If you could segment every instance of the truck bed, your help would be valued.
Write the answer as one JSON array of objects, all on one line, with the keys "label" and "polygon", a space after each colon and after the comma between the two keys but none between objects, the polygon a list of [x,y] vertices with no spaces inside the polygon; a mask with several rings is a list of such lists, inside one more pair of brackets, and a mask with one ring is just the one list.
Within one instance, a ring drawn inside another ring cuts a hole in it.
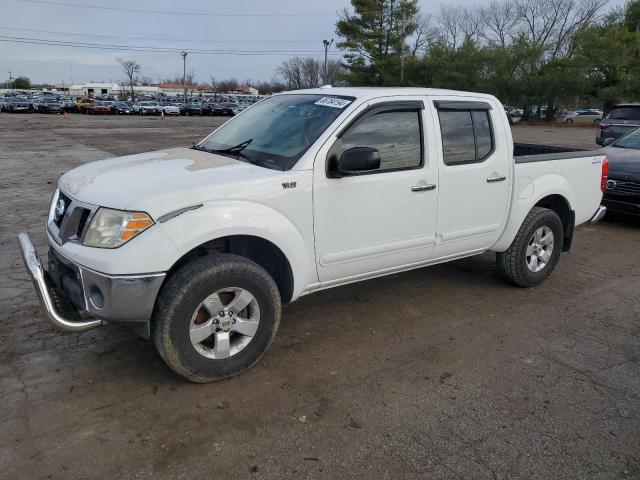
[{"label": "truck bed", "polygon": [[568,147],[562,147],[536,144],[514,143],[514,155],[515,163],[524,163],[545,161],[560,160],[572,158],[590,157],[604,154],[599,150],[586,150]]}]

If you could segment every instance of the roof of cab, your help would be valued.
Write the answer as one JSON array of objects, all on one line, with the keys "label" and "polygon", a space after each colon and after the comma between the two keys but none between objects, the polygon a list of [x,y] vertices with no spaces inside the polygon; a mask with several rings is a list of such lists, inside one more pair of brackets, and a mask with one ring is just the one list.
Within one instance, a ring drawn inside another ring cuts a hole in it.
[{"label": "roof of cab", "polygon": [[313,94],[345,96],[355,97],[362,100],[387,96],[437,96],[441,95],[460,96],[467,96],[477,98],[494,98],[492,95],[480,93],[441,89],[406,87],[330,87],[327,86],[318,88],[287,91],[281,93],[288,94]]}]

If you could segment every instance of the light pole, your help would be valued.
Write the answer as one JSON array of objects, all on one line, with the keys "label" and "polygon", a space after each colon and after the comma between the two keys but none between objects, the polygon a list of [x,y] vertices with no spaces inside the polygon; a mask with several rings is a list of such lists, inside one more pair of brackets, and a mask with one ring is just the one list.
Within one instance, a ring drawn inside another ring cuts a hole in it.
[{"label": "light pole", "polygon": [[184,97],[184,101],[186,104],[187,100],[187,95],[186,74],[186,58],[188,53],[185,51],[181,51],[181,55],[183,59],[183,79]]},{"label": "light pole", "polygon": [[331,41],[329,41],[325,39],[323,42],[325,52],[324,53],[324,67],[323,84],[327,84],[328,62],[328,51],[329,47],[333,44],[334,40],[335,39],[331,39]]},{"label": "light pole", "polygon": [[12,73],[13,72],[9,71],[9,87],[12,91],[13,89],[13,80]]}]

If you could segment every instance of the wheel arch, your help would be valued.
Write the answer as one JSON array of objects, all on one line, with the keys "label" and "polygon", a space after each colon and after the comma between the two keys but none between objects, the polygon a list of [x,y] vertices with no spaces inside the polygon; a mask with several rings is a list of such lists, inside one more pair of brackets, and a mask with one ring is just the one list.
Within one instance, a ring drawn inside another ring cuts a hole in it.
[{"label": "wheel arch", "polygon": [[170,270],[187,255],[194,251],[198,251],[216,245],[214,250],[239,254],[251,259],[264,266],[268,263],[264,252],[270,252],[286,267],[278,267],[278,272],[292,272],[280,277],[284,303],[297,299],[309,284],[317,281],[317,273],[315,269],[315,256],[311,224],[299,226],[289,217],[269,206],[255,202],[235,200],[231,201],[214,202],[184,213],[159,224],[163,230],[176,247],[175,251],[168,256],[164,271]]},{"label": "wheel arch", "polygon": [[566,198],[559,194],[551,194],[539,200],[533,207],[539,207],[546,208],[555,212],[560,217],[563,227],[564,238],[562,251],[565,252],[569,251],[572,243],[575,221],[575,214]]},{"label": "wheel arch", "polygon": [[547,174],[526,182],[521,182],[514,193],[515,198],[512,204],[511,211],[504,232],[490,250],[500,252],[508,249],[528,215],[534,207],[549,208],[558,214],[563,222],[564,234],[563,251],[568,251],[571,245],[575,221],[575,212],[573,206],[575,195],[574,189],[567,179],[557,174]]},{"label": "wheel arch", "polygon": [[256,263],[266,270],[274,280],[280,293],[282,304],[287,303],[292,300],[294,289],[294,277],[291,264],[282,250],[272,242],[262,237],[251,235],[228,235],[207,241],[191,249],[178,258],[167,273],[167,279],[184,265],[197,258],[208,255],[219,253],[230,253],[246,258]]}]

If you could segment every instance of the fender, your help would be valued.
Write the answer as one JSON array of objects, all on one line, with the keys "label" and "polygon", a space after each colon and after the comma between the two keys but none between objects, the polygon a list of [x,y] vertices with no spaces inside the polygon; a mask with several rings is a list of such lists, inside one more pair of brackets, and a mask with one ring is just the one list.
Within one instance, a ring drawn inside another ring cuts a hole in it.
[{"label": "fender", "polygon": [[524,176],[519,178],[517,183],[514,187],[515,191],[510,214],[504,231],[498,240],[490,250],[499,252],[507,250],[513,241],[526,217],[533,207],[541,200],[551,195],[559,195],[566,199],[571,210],[575,202],[576,195],[573,187],[563,176],[553,173],[540,176],[534,179]]},{"label": "fender", "polygon": [[240,200],[215,201],[195,210],[188,211],[159,225],[175,245],[177,249],[166,260],[167,270],[184,255],[195,248],[205,243],[219,238],[236,235],[248,235],[262,238],[271,242],[281,250],[289,262],[293,273],[294,283],[292,302],[297,298],[307,285],[318,281],[315,262],[308,259],[315,259],[314,246],[306,241],[305,237],[296,225],[275,209],[256,202]]}]

